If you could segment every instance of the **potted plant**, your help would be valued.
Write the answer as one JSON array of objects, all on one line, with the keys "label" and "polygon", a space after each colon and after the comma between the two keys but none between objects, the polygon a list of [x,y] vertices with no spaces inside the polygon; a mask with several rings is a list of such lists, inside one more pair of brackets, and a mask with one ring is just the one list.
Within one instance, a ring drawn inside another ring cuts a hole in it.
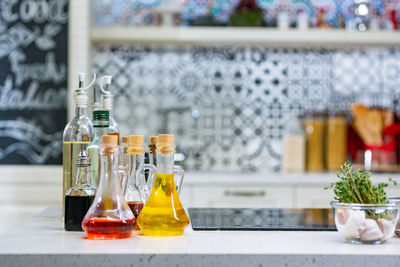
[{"label": "potted plant", "polygon": [[262,26],[263,22],[263,10],[257,5],[256,0],[241,0],[233,13],[230,18],[230,22],[232,26],[240,26],[251,27]]}]

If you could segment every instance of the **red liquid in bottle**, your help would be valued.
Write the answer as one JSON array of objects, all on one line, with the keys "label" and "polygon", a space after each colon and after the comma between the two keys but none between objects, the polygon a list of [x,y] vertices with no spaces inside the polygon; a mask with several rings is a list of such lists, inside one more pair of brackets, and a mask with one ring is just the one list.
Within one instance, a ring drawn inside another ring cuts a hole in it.
[{"label": "red liquid in bottle", "polygon": [[131,201],[133,202],[128,202],[128,205],[130,208],[135,217],[136,218],[137,218],[140,212],[144,206],[144,203],[140,202],[139,202]]},{"label": "red liquid in bottle", "polygon": [[[145,203],[132,201],[127,203],[135,217],[137,219],[138,215],[139,217],[140,212],[144,206],[144,204]],[[137,221],[135,221],[135,226],[134,224],[135,230],[140,230],[140,228],[137,223]]]},{"label": "red liquid in bottle", "polygon": [[87,234],[87,239],[116,239],[127,238],[131,237],[134,226],[136,219],[116,220],[112,220],[104,218],[99,218],[96,217],[88,219],[83,219],[82,226]]}]

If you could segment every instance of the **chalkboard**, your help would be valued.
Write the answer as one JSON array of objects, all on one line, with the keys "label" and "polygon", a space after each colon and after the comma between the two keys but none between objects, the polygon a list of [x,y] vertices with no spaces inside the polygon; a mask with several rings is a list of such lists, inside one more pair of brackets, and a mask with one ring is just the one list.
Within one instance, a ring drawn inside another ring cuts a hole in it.
[{"label": "chalkboard", "polygon": [[63,130],[66,123],[67,88],[68,8],[68,0],[0,0],[0,164],[61,164],[62,147],[61,143]]}]

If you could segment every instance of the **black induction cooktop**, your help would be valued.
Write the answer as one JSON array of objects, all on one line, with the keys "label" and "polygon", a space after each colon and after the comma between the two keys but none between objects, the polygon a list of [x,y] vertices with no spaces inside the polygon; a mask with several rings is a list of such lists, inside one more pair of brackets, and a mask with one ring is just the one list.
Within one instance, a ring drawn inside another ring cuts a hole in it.
[{"label": "black induction cooktop", "polygon": [[293,209],[265,208],[261,209],[243,208],[189,208],[189,214],[193,230],[203,231],[222,230],[240,231],[244,230],[249,231],[255,230],[268,231],[278,230],[283,231],[336,231],[333,215],[331,209]]}]

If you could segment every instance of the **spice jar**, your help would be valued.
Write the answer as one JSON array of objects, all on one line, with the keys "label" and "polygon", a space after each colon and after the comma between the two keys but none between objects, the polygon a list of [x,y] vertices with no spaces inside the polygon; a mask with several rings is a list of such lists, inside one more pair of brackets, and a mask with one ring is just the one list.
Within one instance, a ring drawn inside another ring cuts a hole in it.
[{"label": "spice jar", "polygon": [[326,139],[326,165],[328,170],[334,171],[339,170],[341,165],[346,161],[347,157],[347,122],[346,117],[344,113],[330,113],[327,120]]},{"label": "spice jar", "polygon": [[304,120],[304,125],[306,140],[306,167],[307,171],[315,172],[324,171],[324,144],[326,117],[324,113],[318,112],[313,112],[308,114]]},{"label": "spice jar", "polygon": [[285,172],[304,172],[305,168],[305,141],[304,132],[302,128],[299,119],[296,117],[294,117],[289,119],[285,126],[285,131],[283,139],[282,169]]}]

